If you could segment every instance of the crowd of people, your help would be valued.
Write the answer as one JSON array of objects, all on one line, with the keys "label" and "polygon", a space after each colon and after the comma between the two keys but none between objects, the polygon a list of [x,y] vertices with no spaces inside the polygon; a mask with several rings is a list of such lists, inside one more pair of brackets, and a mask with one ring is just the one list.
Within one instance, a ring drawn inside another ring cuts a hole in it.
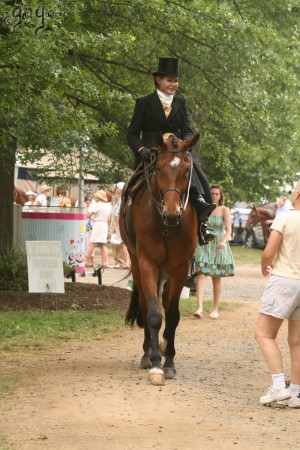
[{"label": "crowd of people", "polygon": [[[109,267],[108,260],[108,246],[110,245],[113,254],[114,262],[113,268],[118,269],[124,269],[128,270],[130,267],[130,258],[126,247],[123,243],[120,235],[119,226],[119,219],[122,191],[126,182],[117,182],[113,187],[113,192],[102,190],[98,190],[94,193],[91,188],[86,188],[84,193],[83,204],[86,216],[85,229],[85,267],[89,268],[94,267],[95,246],[99,247],[101,256],[101,267],[105,268]],[[52,206],[64,208],[68,208],[72,206],[71,199],[68,195],[67,190],[59,186],[56,187],[55,196],[52,196],[53,188],[46,185],[41,185],[38,193],[31,191],[25,193],[28,199],[23,206],[23,211],[34,211],[34,207],[47,207]],[[79,202],[77,201],[74,206],[78,208]]]},{"label": "crowd of people", "polygon": [[109,191],[99,190],[94,194],[90,193],[84,197],[84,203],[86,210],[86,260],[85,267],[94,267],[94,262],[95,246],[98,245],[101,253],[101,267],[105,268],[109,267],[108,260],[108,244],[111,244],[114,261],[112,268],[119,269],[130,269],[130,259],[129,254],[125,245],[122,241],[119,228],[119,219],[122,191],[125,185],[125,182],[119,182],[114,185],[114,192],[112,195]]}]

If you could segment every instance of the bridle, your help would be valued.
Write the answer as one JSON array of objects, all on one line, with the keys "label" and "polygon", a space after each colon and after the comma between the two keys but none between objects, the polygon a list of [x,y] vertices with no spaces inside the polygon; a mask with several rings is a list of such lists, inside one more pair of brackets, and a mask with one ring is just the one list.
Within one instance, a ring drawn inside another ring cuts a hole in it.
[{"label": "bridle", "polygon": [[[253,227],[253,226],[260,222],[260,215],[255,205],[253,208],[255,210],[253,211],[254,213],[252,216],[253,222],[249,224],[251,230]],[[257,222],[254,221],[257,220]]]},{"label": "bridle", "polygon": [[[193,160],[189,151],[187,150],[181,150],[174,148],[170,149],[165,149],[159,150],[156,157],[153,153],[150,162],[145,169],[145,177],[148,189],[151,195],[151,197],[159,213],[163,220],[165,225],[169,227],[173,227],[178,225],[182,217],[187,205],[189,198],[189,194],[191,182],[192,173],[193,165]],[[188,156],[190,164],[190,168],[188,184],[186,189],[184,192],[180,191],[177,187],[169,187],[163,190],[159,190],[159,202],[156,198],[153,192],[152,185],[153,177],[158,169],[156,165],[154,171],[150,176],[149,169],[157,159],[158,154],[165,154],[167,153],[178,154],[180,153],[185,154]],[[173,191],[177,192],[180,198],[180,209],[178,217],[175,223],[171,225],[165,223],[164,212],[163,213],[164,203],[164,196],[168,191]],[[156,147],[155,149],[150,150],[157,151]]]}]

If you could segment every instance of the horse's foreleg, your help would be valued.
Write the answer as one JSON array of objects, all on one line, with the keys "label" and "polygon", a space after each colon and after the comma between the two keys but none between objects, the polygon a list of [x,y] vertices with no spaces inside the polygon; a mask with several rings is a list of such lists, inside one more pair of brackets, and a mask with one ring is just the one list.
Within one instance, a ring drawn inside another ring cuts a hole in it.
[{"label": "horse's foreleg", "polygon": [[172,289],[170,283],[171,281],[170,278],[165,287],[163,294],[163,303],[165,311],[165,329],[163,333],[163,339],[160,345],[161,354],[165,357],[165,362],[163,368],[165,375],[165,379],[174,379],[176,376],[176,371],[174,363],[174,358],[176,353],[175,348],[175,332],[180,320],[179,301],[181,291],[176,282],[176,288]]},{"label": "horse's foreleg", "polygon": [[176,353],[175,348],[175,332],[180,320],[179,303],[178,299],[171,302],[168,309],[165,314],[165,329],[163,335],[163,340],[161,344],[161,348],[165,357],[165,362],[163,368],[165,375],[165,379],[174,379],[176,376],[176,371],[174,363],[174,358]]},{"label": "horse's foreleg", "polygon": [[150,369],[152,368],[152,364],[150,359],[151,353],[151,338],[147,324],[146,324],[144,328],[144,341],[143,346],[144,354],[141,360],[141,362],[140,367],[143,369]]},{"label": "horse's foreleg", "polygon": [[159,348],[159,333],[162,323],[162,315],[159,309],[157,296],[150,296],[147,318],[147,322],[149,331],[151,338],[151,353],[150,360],[152,364],[152,368],[149,373],[149,379],[152,384],[160,385],[164,384],[164,373],[161,368],[161,356]]}]

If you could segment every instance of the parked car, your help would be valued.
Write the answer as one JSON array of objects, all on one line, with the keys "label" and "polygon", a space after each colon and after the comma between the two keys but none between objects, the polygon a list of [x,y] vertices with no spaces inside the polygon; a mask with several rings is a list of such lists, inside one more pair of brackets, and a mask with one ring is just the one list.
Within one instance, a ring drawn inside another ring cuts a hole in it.
[{"label": "parked car", "polygon": [[248,248],[259,248],[263,249],[265,247],[265,243],[263,233],[262,227],[260,223],[254,225],[251,231],[248,231],[244,230],[243,235],[244,242],[244,246]]}]

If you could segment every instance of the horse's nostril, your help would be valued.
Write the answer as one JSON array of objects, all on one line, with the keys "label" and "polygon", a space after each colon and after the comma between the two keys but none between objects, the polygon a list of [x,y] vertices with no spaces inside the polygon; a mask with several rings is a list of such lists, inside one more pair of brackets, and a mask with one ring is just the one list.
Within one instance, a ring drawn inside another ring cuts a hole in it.
[{"label": "horse's nostril", "polygon": [[181,217],[180,213],[172,214],[167,214],[166,211],[163,215],[163,218],[165,225],[170,226],[174,226],[178,225],[179,222]]}]

